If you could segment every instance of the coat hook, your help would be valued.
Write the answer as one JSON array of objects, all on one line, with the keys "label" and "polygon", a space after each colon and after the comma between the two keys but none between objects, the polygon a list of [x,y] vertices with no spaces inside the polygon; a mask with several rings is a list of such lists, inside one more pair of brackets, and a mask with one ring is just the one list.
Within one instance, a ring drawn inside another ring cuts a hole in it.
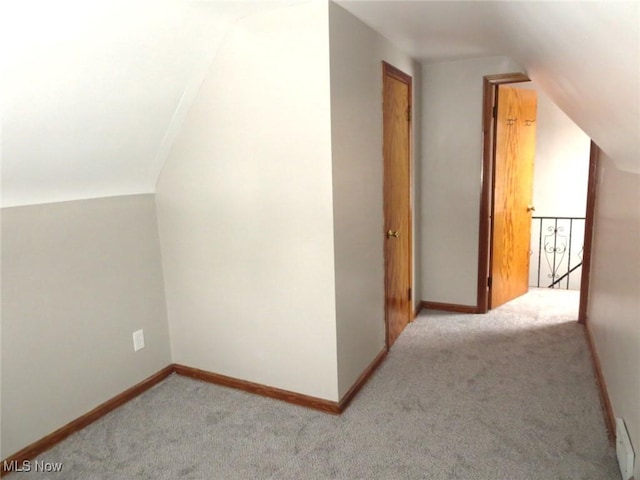
[{"label": "coat hook", "polygon": [[515,122],[518,119],[514,118],[507,118],[507,124],[508,126],[512,126]]},{"label": "coat hook", "polygon": [[535,124],[535,120],[525,120],[525,125],[527,126],[531,126],[534,122]]}]

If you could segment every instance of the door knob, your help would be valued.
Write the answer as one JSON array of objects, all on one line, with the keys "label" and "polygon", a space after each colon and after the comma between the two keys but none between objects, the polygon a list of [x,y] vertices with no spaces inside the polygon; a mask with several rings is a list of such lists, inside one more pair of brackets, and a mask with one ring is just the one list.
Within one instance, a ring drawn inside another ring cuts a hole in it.
[{"label": "door knob", "polygon": [[528,205],[527,210],[527,212],[535,212],[535,207],[532,205]]},{"label": "door knob", "polygon": [[398,238],[399,236],[399,232],[397,231],[388,230],[387,235],[386,233],[387,238],[389,238],[393,237]]}]

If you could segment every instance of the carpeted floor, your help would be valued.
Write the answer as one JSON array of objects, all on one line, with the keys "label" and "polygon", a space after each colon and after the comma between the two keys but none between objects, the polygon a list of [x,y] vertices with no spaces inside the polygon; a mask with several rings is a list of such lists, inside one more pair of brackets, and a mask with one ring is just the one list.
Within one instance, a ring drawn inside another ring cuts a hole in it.
[{"label": "carpeted floor", "polygon": [[576,325],[577,292],[533,290],[527,295],[484,316],[424,312],[407,328],[377,372],[342,416],[337,417],[182,377],[174,376],[39,457],[39,461],[64,462],[62,474],[24,473],[9,476],[13,479],[154,479],[336,479],[593,480],[620,479],[613,449],[609,446],[591,363],[582,327]]}]

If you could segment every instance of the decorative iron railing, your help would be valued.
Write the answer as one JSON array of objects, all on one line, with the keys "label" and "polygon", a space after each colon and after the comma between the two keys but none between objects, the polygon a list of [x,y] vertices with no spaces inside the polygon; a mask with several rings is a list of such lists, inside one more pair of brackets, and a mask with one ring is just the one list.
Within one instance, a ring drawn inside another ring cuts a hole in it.
[{"label": "decorative iron railing", "polygon": [[532,217],[529,285],[536,287],[561,288],[576,290],[580,289],[580,282],[583,251],[585,217]]}]

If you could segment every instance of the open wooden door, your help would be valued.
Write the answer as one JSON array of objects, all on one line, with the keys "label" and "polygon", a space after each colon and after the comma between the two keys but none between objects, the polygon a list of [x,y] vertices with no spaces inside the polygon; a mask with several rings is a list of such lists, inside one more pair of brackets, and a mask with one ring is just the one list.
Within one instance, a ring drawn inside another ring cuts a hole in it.
[{"label": "open wooden door", "polygon": [[391,347],[411,319],[412,312],[411,287],[412,272],[411,268],[412,242],[411,203],[410,199],[411,183],[411,77],[391,66],[383,62],[383,148],[384,170],[384,231],[386,340],[387,348]]},{"label": "open wooden door", "polygon": [[489,308],[495,308],[527,292],[529,275],[531,218],[533,210],[532,198],[537,99],[535,90],[523,89],[500,85],[498,91],[496,119],[495,160],[493,171],[493,190],[491,212],[492,221],[489,298]]}]

